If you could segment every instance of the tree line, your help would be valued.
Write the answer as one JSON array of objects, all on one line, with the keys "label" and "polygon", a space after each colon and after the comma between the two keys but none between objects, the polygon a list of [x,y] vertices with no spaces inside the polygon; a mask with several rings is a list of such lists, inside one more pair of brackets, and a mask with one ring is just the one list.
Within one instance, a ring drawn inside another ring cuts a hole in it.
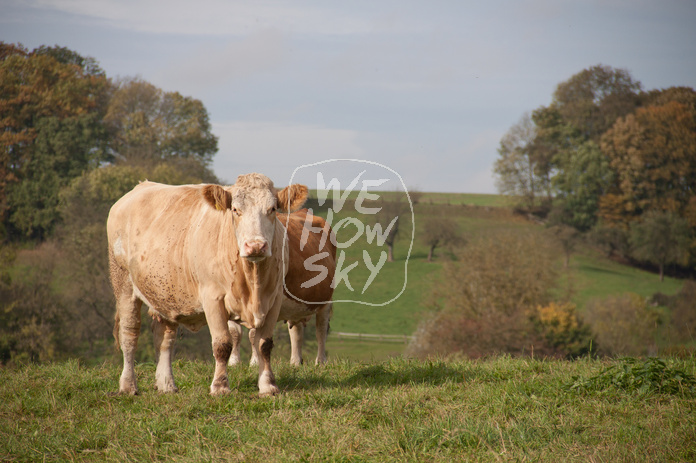
[{"label": "tree line", "polygon": [[682,87],[645,91],[627,70],[598,65],[581,71],[556,87],[551,103],[525,114],[501,139],[494,169],[499,192],[518,197],[520,210],[545,218],[551,225],[569,227],[591,236],[611,253],[656,265],[662,275],[666,264],[677,264],[693,270],[696,258],[696,93],[692,88]]},{"label": "tree line", "polygon": [[144,178],[171,184],[219,182],[210,167],[217,150],[217,137],[212,134],[207,110],[200,100],[163,90],[139,78],[109,78],[96,60],[60,46],[42,46],[30,51],[21,45],[2,42],[0,49],[0,170],[0,362],[53,360],[79,353],[81,358],[99,358],[111,351],[111,332],[113,325],[113,298],[109,284],[105,221],[112,204]]}]

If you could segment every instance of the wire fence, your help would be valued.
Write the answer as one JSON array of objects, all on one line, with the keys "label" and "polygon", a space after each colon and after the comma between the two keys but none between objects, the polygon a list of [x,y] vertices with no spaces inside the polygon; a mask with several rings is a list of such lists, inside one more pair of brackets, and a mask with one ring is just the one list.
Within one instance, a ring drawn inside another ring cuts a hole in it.
[{"label": "wire fence", "polygon": [[370,334],[364,333],[357,333],[339,332],[331,331],[330,335],[338,338],[353,339],[368,341],[387,342],[400,342],[407,343],[415,338],[413,336],[405,335]]}]

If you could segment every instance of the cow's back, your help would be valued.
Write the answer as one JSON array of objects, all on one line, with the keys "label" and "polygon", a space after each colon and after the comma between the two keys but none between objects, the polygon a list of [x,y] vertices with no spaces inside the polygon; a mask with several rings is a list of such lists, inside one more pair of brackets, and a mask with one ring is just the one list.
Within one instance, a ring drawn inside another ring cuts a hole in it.
[{"label": "cow's back", "polygon": [[[308,213],[306,208],[289,215],[283,214],[277,215],[281,222],[287,228],[289,252],[289,268],[285,280],[285,293],[288,298],[311,303],[324,303],[331,300],[333,293],[332,283],[335,269],[336,253],[336,247],[332,241],[331,236],[332,231],[328,223],[321,217]],[[307,287],[303,287],[303,283],[306,283],[322,274],[321,269],[327,269],[326,277]],[[304,246],[302,246],[303,230],[307,227]],[[322,253],[326,255],[320,258],[315,258]],[[309,271],[307,267],[314,269]]]},{"label": "cow's back", "polygon": [[188,257],[200,253],[200,261],[206,261],[206,247],[201,245],[199,249],[190,249],[196,242],[190,235],[202,232],[209,220],[202,220],[206,212],[202,199],[200,185],[173,186],[144,181],[115,203],[110,212],[107,222],[107,230],[112,271],[112,282],[114,272],[125,271],[129,274],[136,295],[157,312],[166,318],[184,323],[190,318],[199,325],[200,304],[197,285],[192,275],[196,272],[195,263]]}]

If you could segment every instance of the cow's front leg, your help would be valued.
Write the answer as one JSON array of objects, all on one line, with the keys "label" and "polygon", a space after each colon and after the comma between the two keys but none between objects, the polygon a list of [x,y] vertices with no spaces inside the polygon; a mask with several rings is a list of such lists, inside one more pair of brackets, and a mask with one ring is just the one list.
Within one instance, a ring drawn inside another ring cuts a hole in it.
[{"label": "cow's front leg", "polygon": [[209,392],[213,395],[225,394],[230,392],[227,373],[227,364],[232,351],[232,340],[227,323],[228,319],[227,313],[222,299],[216,300],[214,304],[208,304],[204,309],[212,340],[212,348],[215,361],[215,370],[213,380]]},{"label": "cow's front leg", "polygon": [[158,315],[153,315],[152,329],[157,359],[156,378],[156,389],[160,392],[166,393],[179,391],[175,384],[171,365],[174,353],[174,346],[176,339],[178,324],[161,319]]},{"label": "cow's front leg", "polygon": [[258,382],[259,392],[261,397],[278,394],[280,389],[276,386],[275,378],[271,368],[271,353],[273,346],[273,339],[272,337],[280,307],[280,300],[274,306],[267,316],[263,325],[256,329],[254,339],[258,346],[257,350],[258,354],[259,378]]},{"label": "cow's front leg", "polygon": [[229,358],[228,365],[231,366],[239,365],[241,362],[240,347],[243,333],[241,325],[233,321],[228,321],[228,327],[232,341],[232,349],[231,354]]}]

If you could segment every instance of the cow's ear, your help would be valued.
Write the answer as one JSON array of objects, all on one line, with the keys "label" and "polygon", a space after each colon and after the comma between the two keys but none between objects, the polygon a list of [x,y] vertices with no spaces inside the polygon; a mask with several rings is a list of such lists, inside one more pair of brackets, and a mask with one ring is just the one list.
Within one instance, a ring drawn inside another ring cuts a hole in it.
[{"label": "cow's ear", "polygon": [[307,200],[308,193],[308,189],[305,185],[293,184],[277,192],[278,205],[278,209],[283,212],[293,212],[301,208]]},{"label": "cow's ear", "polygon": [[231,208],[232,197],[230,193],[218,185],[206,185],[203,189],[202,193],[204,198],[209,205],[217,210],[224,211]]}]

